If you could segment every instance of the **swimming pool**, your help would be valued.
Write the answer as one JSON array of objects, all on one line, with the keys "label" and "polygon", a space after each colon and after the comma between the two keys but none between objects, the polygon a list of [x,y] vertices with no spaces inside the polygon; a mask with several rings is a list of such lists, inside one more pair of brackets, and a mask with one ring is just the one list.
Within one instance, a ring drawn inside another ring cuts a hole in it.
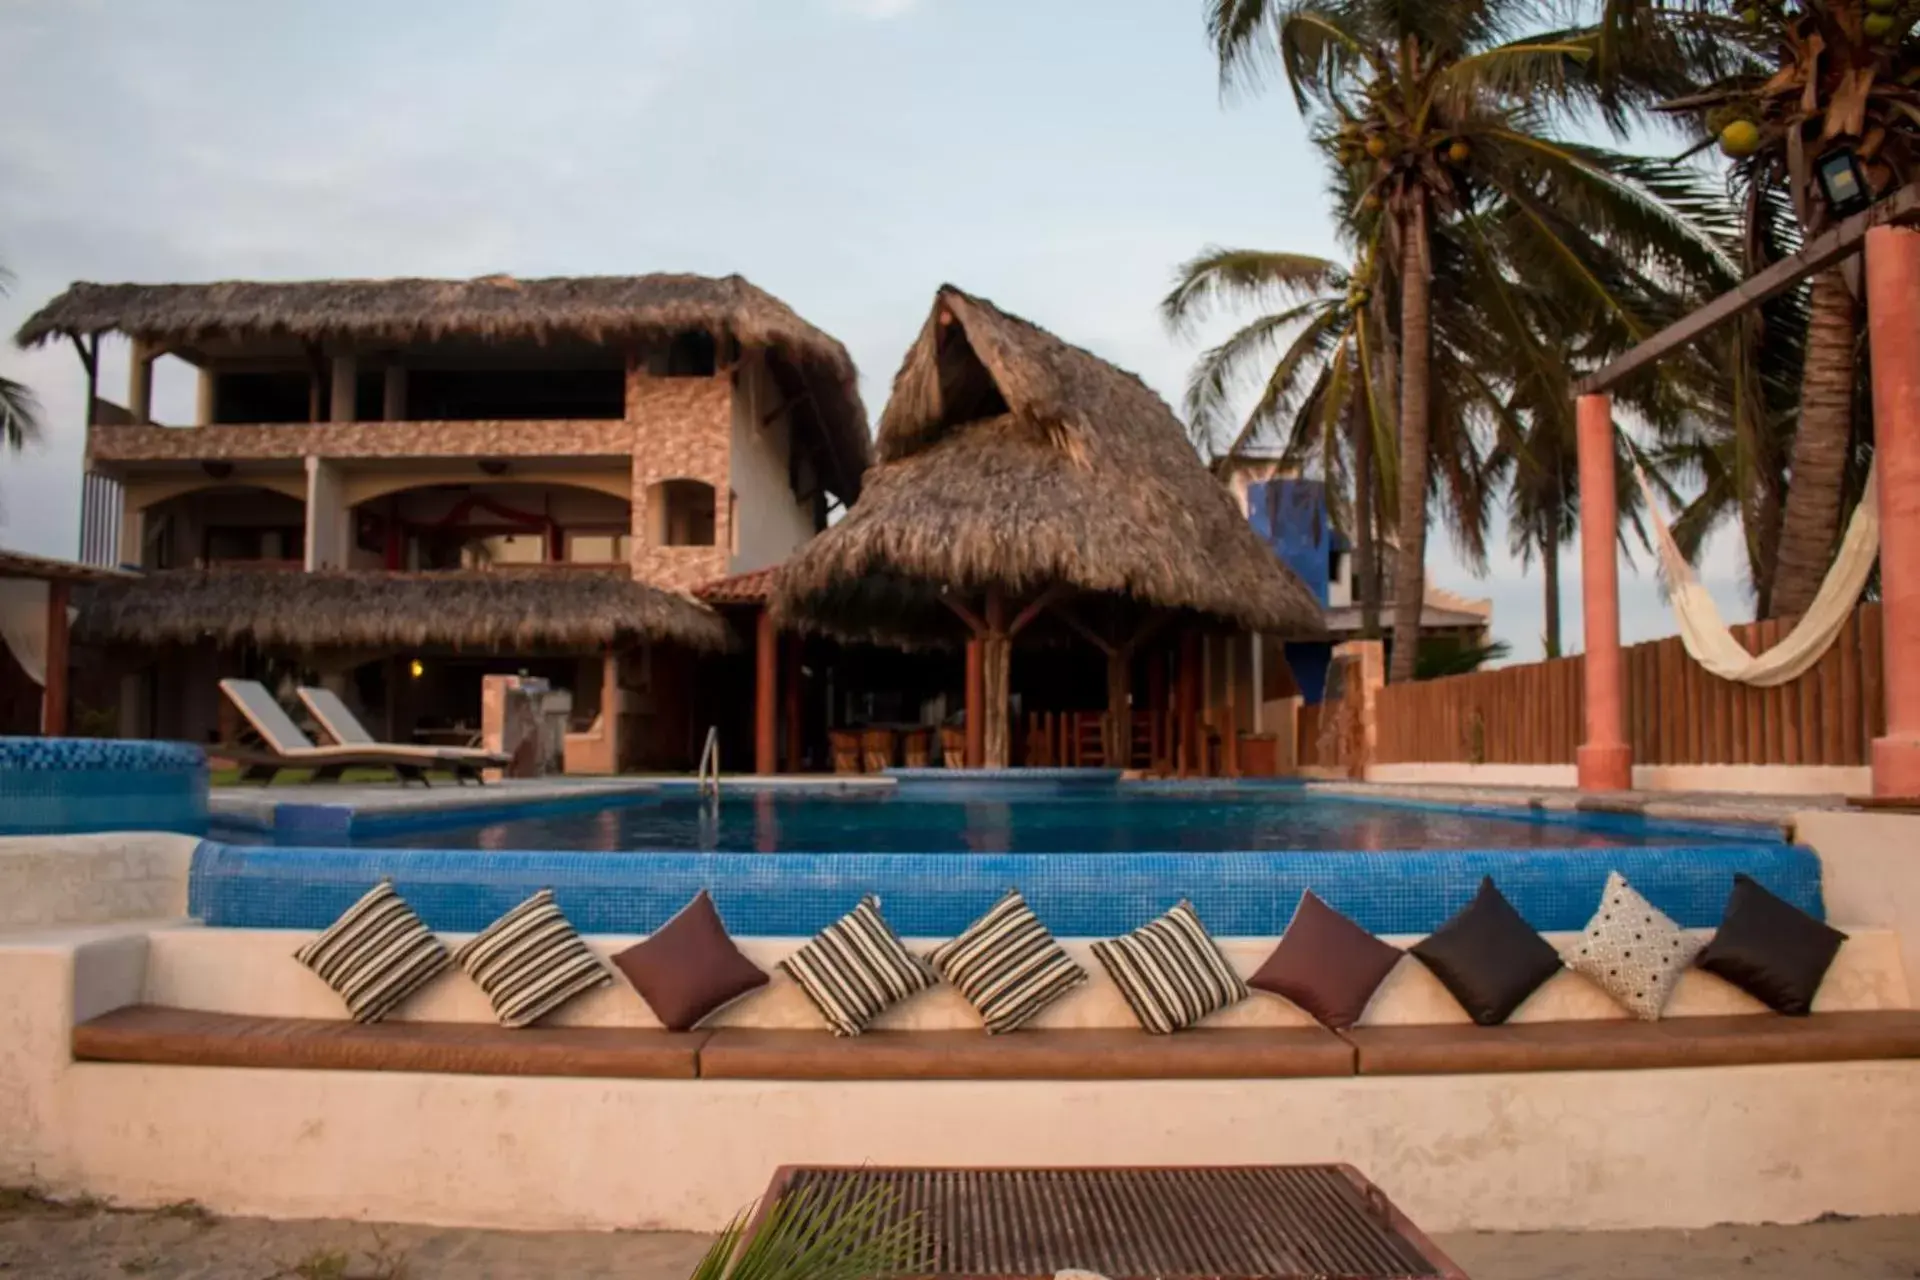
[{"label": "swimming pool", "polygon": [[1683,926],[1706,927],[1718,920],[1735,872],[1744,872],[1814,915],[1822,912],[1818,858],[1772,829],[1651,822],[1638,817],[1460,808],[1322,795],[1294,786],[1129,784],[1114,788],[966,785],[851,793],[731,790],[715,811],[681,787],[612,802],[602,797],[424,816],[280,811],[275,836],[236,833],[203,842],[193,860],[189,912],[214,927],[322,929],[378,879],[390,878],[434,930],[475,932],[539,888],[552,888],[562,909],[582,932],[622,935],[654,931],[701,889],[710,893],[734,933],[786,938],[813,934],[872,892],[904,936],[953,937],[1010,887],[1019,887],[1046,925],[1062,936],[1106,937],[1132,929],[1185,897],[1218,935],[1274,937],[1306,888],[1377,933],[1422,934],[1447,919],[1489,874],[1537,930],[1580,929],[1615,869]]},{"label": "swimming pool", "polygon": [[520,815],[448,825],[445,819],[391,823],[348,841],[357,846],[426,849],[764,853],[1082,853],[1360,851],[1439,849],[1568,849],[1672,845],[1678,836],[1690,843],[1752,843],[1753,832],[1655,824],[1634,817],[1537,815],[1358,801],[1291,788],[1073,787],[1039,791],[1010,786],[827,793],[732,793],[715,805],[689,794],[661,794],[579,806],[550,806]]}]

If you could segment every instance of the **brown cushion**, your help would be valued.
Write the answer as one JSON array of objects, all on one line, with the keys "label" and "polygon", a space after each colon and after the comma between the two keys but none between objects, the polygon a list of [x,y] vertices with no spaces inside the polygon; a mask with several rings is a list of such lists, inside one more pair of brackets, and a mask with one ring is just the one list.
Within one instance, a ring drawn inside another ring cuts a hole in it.
[{"label": "brown cushion", "polygon": [[1920,1057],[1920,1011],[1897,1010],[1826,1014],[1788,1020],[1767,1014],[1674,1018],[1655,1023],[1624,1019],[1508,1024],[1488,1028],[1469,1024],[1357,1027],[1340,1033],[1356,1047],[1360,1075],[1453,1074],[1692,1067]]},{"label": "brown cushion", "polygon": [[1198,1029],[1175,1036],[1155,1036],[1131,1029],[1067,1030],[1020,1030],[991,1038],[977,1031],[877,1031],[857,1039],[835,1037],[824,1032],[722,1028],[713,1032],[701,1054],[701,1075],[708,1078],[822,1080],[1267,1078],[1352,1075],[1353,1050],[1334,1034],[1318,1027],[1243,1029]]},{"label": "brown cushion", "polygon": [[457,1074],[690,1079],[696,1075],[697,1052],[708,1032],[679,1033],[630,1028],[553,1028],[511,1029],[480,1023],[378,1023],[236,1015],[154,1006],[129,1006],[74,1027],[73,1052],[77,1060],[261,1068],[421,1072]]},{"label": "brown cushion", "polygon": [[727,1005],[768,983],[769,976],[752,963],[732,941],[707,891],[702,889],[686,906],[645,940],[613,956],[611,961],[630,982],[666,1028],[677,1031],[689,1030]]},{"label": "brown cushion", "polygon": [[1403,956],[1399,949],[1374,937],[1358,924],[1326,904],[1310,890],[1303,892],[1280,943],[1248,981],[1248,987],[1285,997],[1326,1026],[1340,1030],[1357,1022],[1376,989]]}]

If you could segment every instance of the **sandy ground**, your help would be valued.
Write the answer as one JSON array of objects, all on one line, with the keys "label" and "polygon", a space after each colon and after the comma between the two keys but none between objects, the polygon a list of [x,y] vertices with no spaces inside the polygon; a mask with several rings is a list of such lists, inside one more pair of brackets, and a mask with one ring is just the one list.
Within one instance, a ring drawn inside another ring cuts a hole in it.
[{"label": "sandy ground", "polygon": [[[707,1237],[667,1233],[512,1233],[343,1222],[213,1218],[185,1205],[154,1213],[121,1212],[94,1205],[54,1205],[17,1193],[0,1192],[0,1277],[73,1280],[135,1276],[174,1280],[684,1280],[705,1250]],[[1920,1217],[1835,1221],[1788,1227],[1723,1227],[1706,1230],[1599,1233],[1473,1233],[1438,1237],[1437,1242],[1474,1280],[1911,1280],[1920,1277]]]}]

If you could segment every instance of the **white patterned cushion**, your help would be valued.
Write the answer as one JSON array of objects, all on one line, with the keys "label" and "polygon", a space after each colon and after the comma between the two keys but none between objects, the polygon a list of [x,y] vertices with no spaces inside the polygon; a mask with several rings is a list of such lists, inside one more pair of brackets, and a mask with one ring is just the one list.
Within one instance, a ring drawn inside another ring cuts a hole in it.
[{"label": "white patterned cushion", "polygon": [[544,888],[487,927],[455,952],[455,958],[487,995],[501,1024],[509,1029],[526,1027],[579,995],[612,982],[611,972],[575,931],[555,903],[552,891]]},{"label": "white patterned cushion", "polygon": [[1015,888],[959,936],[934,950],[928,958],[935,971],[974,1005],[990,1035],[1013,1031],[1052,1003],[1087,981],[1088,975],[1057,943]]},{"label": "white patterned cushion", "polygon": [[1635,1016],[1645,1020],[1657,1020],[1684,971],[1691,966],[1700,948],[1678,925],[1634,890],[1617,870],[1609,875],[1599,908],[1586,927],[1567,962],[1571,968],[1592,980]]},{"label": "white patterned cushion", "polygon": [[330,927],[295,953],[295,958],[329,984],[345,1001],[350,1018],[365,1024],[380,1021],[409,996],[426,985],[451,964],[447,950],[387,880],[383,880],[352,905]]},{"label": "white patterned cushion", "polygon": [[1189,902],[1182,900],[1165,914],[1123,937],[1093,944],[1093,951],[1126,999],[1145,1031],[1165,1035],[1191,1026],[1203,1018],[1248,997],[1248,985],[1221,954]]},{"label": "white patterned cushion", "polygon": [[923,961],[908,952],[880,913],[879,898],[867,894],[851,912],[829,926],[781,963],[779,967],[795,980],[838,1036],[856,1036],[887,1008],[934,985],[937,977]]}]

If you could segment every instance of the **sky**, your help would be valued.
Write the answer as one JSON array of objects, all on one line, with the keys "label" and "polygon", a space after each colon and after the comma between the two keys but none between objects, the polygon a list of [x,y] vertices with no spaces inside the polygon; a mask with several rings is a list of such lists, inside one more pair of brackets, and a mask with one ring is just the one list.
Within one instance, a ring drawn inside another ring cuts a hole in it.
[{"label": "sky", "polygon": [[[943,281],[979,294],[1140,375],[1175,406],[1200,344],[1168,336],[1155,311],[1178,262],[1215,243],[1340,256],[1318,166],[1289,95],[1281,88],[1223,103],[1197,0],[1110,0],[1102,5],[1024,0],[348,0],[281,6],[241,0],[0,0],[0,259],[13,275],[0,317],[5,335],[70,282],[738,272],[778,296],[853,352],[869,414],[877,420],[892,376]],[[75,555],[85,380],[70,347],[24,352],[0,339],[0,372],[31,385],[45,410],[43,439],[0,459],[0,547]],[[1522,661],[1540,655],[1543,609],[1538,565],[1523,570],[1496,529],[1487,576],[1474,577],[1441,533],[1430,543],[1430,581],[1495,603],[1495,631]],[[1628,642],[1676,631],[1646,556],[1622,563],[1622,628]],[[1730,620],[1750,617],[1734,538],[1711,543],[1701,573]],[[159,421],[191,421],[194,383],[184,365],[159,362],[154,409]],[[1580,645],[1578,548],[1562,557],[1568,647]],[[126,344],[107,344],[101,394],[125,401]]]}]

